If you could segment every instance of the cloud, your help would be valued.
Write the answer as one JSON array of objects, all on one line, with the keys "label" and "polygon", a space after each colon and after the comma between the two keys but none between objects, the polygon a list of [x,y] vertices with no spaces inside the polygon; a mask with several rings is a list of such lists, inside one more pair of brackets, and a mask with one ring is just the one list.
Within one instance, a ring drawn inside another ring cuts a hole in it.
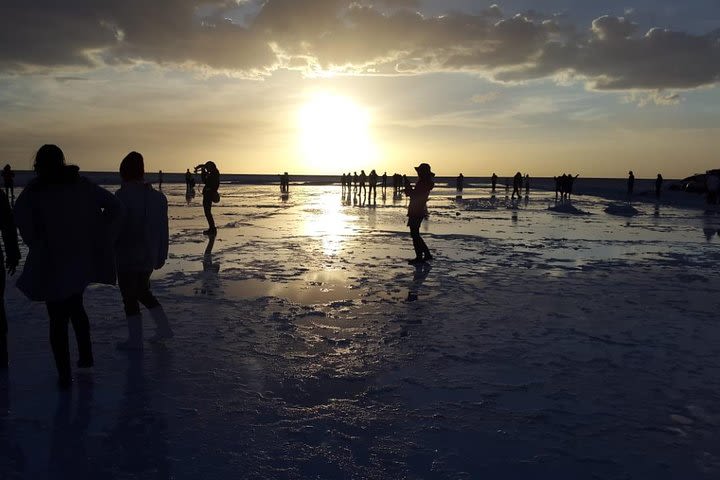
[{"label": "cloud", "polygon": [[653,92],[632,92],[623,100],[627,103],[636,104],[641,107],[645,107],[650,105],[663,106],[672,106],[680,104],[683,99],[679,93],[673,92],[669,93],[661,91],[657,91]]},{"label": "cloud", "polygon": [[423,16],[417,0],[352,1],[348,0],[269,0],[254,3],[256,10],[240,23],[233,20],[233,13],[241,4],[245,9],[253,2],[180,0],[104,0],[74,0],[60,3],[53,0],[5,0],[0,7],[0,72],[15,73],[64,69],[90,69],[102,64],[125,65],[142,62],[254,76],[268,74],[279,68],[299,69],[309,73],[325,70],[340,72],[403,75],[439,71],[469,71],[500,82],[519,82],[552,77],[585,81],[592,90],[636,90],[691,89],[720,82],[720,31],[700,35],[657,28],[641,33],[637,24],[623,17],[601,16],[584,29],[565,22],[562,16],[531,11],[507,17],[497,4],[474,14],[455,12],[439,16]]}]

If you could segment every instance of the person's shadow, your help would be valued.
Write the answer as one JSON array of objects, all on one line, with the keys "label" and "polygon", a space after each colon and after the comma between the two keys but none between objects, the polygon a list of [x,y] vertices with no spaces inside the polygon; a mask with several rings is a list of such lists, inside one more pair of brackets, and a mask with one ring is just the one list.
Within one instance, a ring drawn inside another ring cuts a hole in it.
[{"label": "person's shadow", "polygon": [[77,399],[74,413],[73,409],[73,396],[75,392],[59,392],[53,423],[48,470],[49,478],[58,479],[66,479],[95,478],[89,460],[87,445],[87,431],[92,418],[94,387],[92,382],[84,383],[78,382],[77,387]]},{"label": "person's shadow", "polygon": [[421,289],[432,268],[431,264],[427,262],[423,262],[415,265],[415,271],[413,275],[413,280],[410,286],[406,300],[408,302],[412,302],[418,300]]},{"label": "person's shadow", "polygon": [[[167,422],[162,413],[152,407],[152,400],[145,376],[142,351],[129,352],[123,398],[116,424],[111,431],[108,438],[108,451],[112,452],[113,457],[111,460],[118,470],[135,478],[171,479],[168,457]],[[163,345],[153,349],[160,366],[158,374],[160,382],[169,375],[169,352]],[[157,388],[157,382],[153,382],[153,387]],[[78,476],[77,478],[95,478]]]}]

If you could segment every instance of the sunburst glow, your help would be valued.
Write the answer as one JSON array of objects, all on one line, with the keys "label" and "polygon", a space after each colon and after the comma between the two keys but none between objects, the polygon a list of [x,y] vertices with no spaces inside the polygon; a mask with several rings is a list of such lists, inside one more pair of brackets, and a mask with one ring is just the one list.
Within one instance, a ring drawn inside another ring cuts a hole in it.
[{"label": "sunburst glow", "polygon": [[301,109],[299,114],[301,151],[307,166],[319,173],[333,173],[360,168],[376,159],[376,149],[370,134],[370,113],[359,106],[348,97],[324,93],[313,95]]}]

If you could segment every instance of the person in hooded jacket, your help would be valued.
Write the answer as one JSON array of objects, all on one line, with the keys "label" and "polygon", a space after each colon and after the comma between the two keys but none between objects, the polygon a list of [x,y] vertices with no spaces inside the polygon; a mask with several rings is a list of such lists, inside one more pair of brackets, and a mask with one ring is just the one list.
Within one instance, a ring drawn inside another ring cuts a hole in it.
[{"label": "person in hooded jacket", "polygon": [[430,165],[424,162],[415,168],[418,174],[418,180],[414,188],[407,180],[405,184],[405,193],[410,199],[408,209],[408,220],[407,224],[409,228],[416,257],[408,262],[411,264],[419,264],[433,259],[429,249],[420,235],[420,226],[423,220],[427,215],[427,203],[431,191],[434,187],[433,177],[436,175],[431,171]]},{"label": "person in hooded jacket", "polygon": [[46,302],[50,323],[50,341],[59,377],[58,386],[68,388],[72,383],[68,337],[68,323],[72,323],[76,338],[79,356],[78,368],[88,368],[94,365],[88,317],[83,304],[83,292],[90,283],[116,284],[115,256],[113,250],[114,238],[123,210],[122,205],[111,193],[80,176],[78,167],[66,165],[63,151],[55,145],[44,145],[36,153],[34,166],[37,177],[30,181],[15,202],[15,219],[21,236],[28,249],[28,256],[16,285],[30,300]]},{"label": "person in hooded jacket", "polygon": [[152,185],[144,181],[144,160],[141,154],[133,151],[124,158],[120,165],[121,187],[115,194],[125,208],[125,214],[116,244],[116,253],[118,276],[118,285],[122,296],[128,327],[128,340],[116,344],[119,350],[141,350],[143,346],[142,316],[140,310],[140,302],[147,308],[156,326],[156,333],[148,340],[154,343],[174,336],[165,311],[150,290],[150,278],[152,271],[163,267],[168,255],[169,236],[167,199],[164,194],[153,189]]},{"label": "person in hooded jacket", "polygon": [[20,253],[18,244],[16,227],[8,199],[4,192],[0,189],[0,228],[5,248],[4,254],[0,248],[0,370],[7,369],[9,361],[7,346],[7,335],[8,329],[7,320],[4,302],[4,295],[6,279],[5,274],[5,266],[7,267],[7,271],[10,275],[14,275],[20,259]]}]

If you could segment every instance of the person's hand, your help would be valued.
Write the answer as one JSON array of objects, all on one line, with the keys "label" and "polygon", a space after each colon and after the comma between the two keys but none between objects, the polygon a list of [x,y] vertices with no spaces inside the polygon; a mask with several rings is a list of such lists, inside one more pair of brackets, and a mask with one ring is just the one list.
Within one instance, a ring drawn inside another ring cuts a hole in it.
[{"label": "person's hand", "polygon": [[14,275],[19,262],[18,259],[8,259],[7,270],[10,276]]}]

